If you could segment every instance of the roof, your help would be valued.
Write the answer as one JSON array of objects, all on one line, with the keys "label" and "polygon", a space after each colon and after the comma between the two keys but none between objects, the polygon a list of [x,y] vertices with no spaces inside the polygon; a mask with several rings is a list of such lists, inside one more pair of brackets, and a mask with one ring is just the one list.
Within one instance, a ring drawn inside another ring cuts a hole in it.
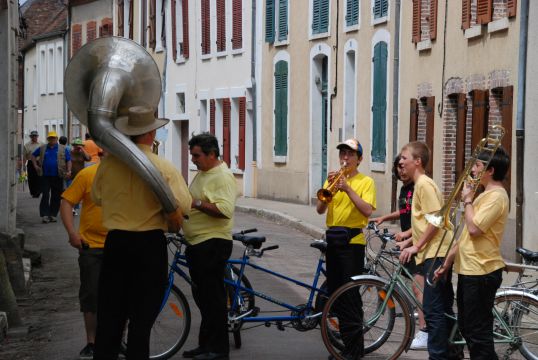
[{"label": "roof", "polygon": [[45,38],[50,34],[52,36],[61,34],[67,30],[67,7],[62,0],[28,0],[20,9],[22,35],[19,39],[19,49],[23,52],[34,45],[36,37],[40,39]]}]

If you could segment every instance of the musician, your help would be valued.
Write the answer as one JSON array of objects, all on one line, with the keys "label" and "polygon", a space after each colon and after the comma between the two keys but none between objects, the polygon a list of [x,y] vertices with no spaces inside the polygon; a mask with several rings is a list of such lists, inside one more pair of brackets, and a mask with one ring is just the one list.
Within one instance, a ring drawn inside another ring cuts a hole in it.
[{"label": "musician", "polygon": [[[345,164],[347,176],[341,176],[335,185],[338,190],[329,203],[318,200],[316,210],[320,215],[327,211],[326,224],[328,228],[326,238],[328,245],[326,255],[327,279],[328,290],[331,294],[342,285],[349,281],[351,276],[363,274],[364,268],[365,246],[366,242],[362,229],[367,225],[369,217],[376,208],[376,189],[373,179],[359,172],[358,167],[362,160],[363,148],[357,139],[349,139],[338,145],[340,164]],[[343,355],[351,355],[355,358],[360,358],[363,354],[363,343],[361,342],[358,350],[353,350],[353,354],[344,354],[352,349],[347,345]],[[338,172],[331,172],[323,187],[326,188]],[[358,308],[362,309],[362,300],[357,298]],[[362,322],[362,314],[360,314],[361,319],[357,319]]]},{"label": "musician", "polygon": [[[457,297],[458,313],[458,323],[462,334],[465,339],[469,349],[471,359],[497,359],[494,347],[492,330],[493,326],[493,310],[495,294],[502,281],[502,270],[505,266],[500,251],[500,245],[503,235],[509,210],[509,199],[502,183],[508,170],[510,161],[508,154],[501,146],[496,151],[480,179],[480,184],[484,186],[484,191],[473,201],[475,195],[472,191],[473,186],[467,185],[462,189],[462,198],[464,206],[464,227],[457,244],[450,252],[441,268],[436,271],[436,277],[444,277],[454,262],[454,270],[458,275]],[[472,175],[476,176],[484,167],[484,163],[491,155],[485,150],[479,156],[472,169]]]},{"label": "musician", "polygon": [[[121,159],[111,153],[101,161],[94,180],[91,196],[94,202],[102,207],[103,224],[109,231],[106,238],[98,292],[97,330],[94,360],[117,359],[125,322],[129,320],[128,328],[127,359],[148,359],[150,331],[158,314],[167,283],[168,263],[166,238],[164,234],[169,228],[168,219],[157,197],[146,181],[137,174]],[[117,119],[114,125],[119,131],[128,136],[145,155],[158,170],[169,185],[180,211],[187,214],[190,209],[191,198],[184,179],[172,164],[152,153],[151,147],[156,135],[156,130],[167,123],[168,119],[154,119],[155,108],[137,106],[129,108],[129,115]]]},{"label": "musician", "polygon": [[[405,264],[416,254],[416,265],[422,265],[425,272],[433,266],[434,270],[443,263],[444,258],[436,258],[436,251],[440,247],[439,254],[447,254],[449,240],[443,241],[444,232],[427,222],[425,218],[426,214],[434,213],[442,208],[443,202],[442,194],[433,180],[425,174],[425,169],[430,159],[430,151],[426,144],[422,142],[414,141],[402,147],[400,163],[404,171],[415,183],[411,212],[412,222],[412,245],[402,250],[400,257],[400,261]],[[454,295],[451,280],[451,271],[449,270],[446,277],[439,281],[436,286],[424,286],[423,307],[428,333],[428,346],[429,358],[433,360],[442,359],[451,359],[450,348],[448,340],[453,323],[445,314],[454,315],[452,308]],[[452,231],[447,231],[446,239],[451,239]]]}]

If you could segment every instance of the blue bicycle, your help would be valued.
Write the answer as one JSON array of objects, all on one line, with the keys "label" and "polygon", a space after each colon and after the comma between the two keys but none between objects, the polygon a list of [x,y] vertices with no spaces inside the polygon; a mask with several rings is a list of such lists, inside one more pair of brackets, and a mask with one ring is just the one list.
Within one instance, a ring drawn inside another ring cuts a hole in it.
[{"label": "blue bicycle", "polygon": [[[319,326],[323,308],[328,296],[325,283],[318,287],[321,274],[326,275],[324,266],[325,258],[326,242],[318,240],[312,242],[310,246],[319,250],[320,254],[312,284],[308,284],[276,272],[251,262],[250,257],[262,257],[264,252],[277,249],[278,245],[261,248],[266,239],[264,236],[245,235],[258,230],[252,229],[233,234],[233,239],[241,242],[245,247],[241,258],[228,260],[224,282],[228,296],[228,319],[229,329],[233,336],[236,348],[241,347],[241,330],[244,323],[259,323],[269,326],[274,323],[280,331],[290,324],[294,328],[300,331],[312,330]],[[188,266],[184,253],[186,243],[182,235],[174,234],[167,234],[169,248],[173,249],[174,257],[170,265],[169,280],[169,285],[166,291],[160,313],[152,329],[150,341],[150,359],[167,359],[174,355],[184,344],[190,331],[191,319],[190,307],[184,294],[174,283],[175,273],[181,277],[190,284],[191,280],[186,271]],[[245,271],[247,266],[310,290],[306,303],[298,305],[292,305],[259,291],[254,290],[245,275]],[[259,316],[263,313],[255,304],[255,297],[259,297],[279,306],[289,313],[285,315],[267,316]]]}]

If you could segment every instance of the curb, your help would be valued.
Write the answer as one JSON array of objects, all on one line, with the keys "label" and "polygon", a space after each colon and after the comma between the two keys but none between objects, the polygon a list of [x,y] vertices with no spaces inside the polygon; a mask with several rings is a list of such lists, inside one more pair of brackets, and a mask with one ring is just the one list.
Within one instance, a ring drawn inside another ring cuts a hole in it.
[{"label": "curb", "polygon": [[281,224],[289,226],[298,230],[313,237],[313,238],[320,239],[324,237],[325,230],[311,224],[305,222],[299,219],[292,216],[287,215],[277,211],[270,210],[247,206],[236,205],[236,210],[240,212],[251,214],[256,216],[262,218]]}]

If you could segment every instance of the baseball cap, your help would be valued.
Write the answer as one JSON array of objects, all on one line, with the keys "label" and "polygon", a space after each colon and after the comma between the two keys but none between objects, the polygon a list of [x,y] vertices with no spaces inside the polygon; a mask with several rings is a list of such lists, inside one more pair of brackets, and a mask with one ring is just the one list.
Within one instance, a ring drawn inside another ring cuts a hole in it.
[{"label": "baseball cap", "polygon": [[73,140],[72,145],[77,145],[84,146],[84,142],[81,140],[83,139],[77,138]]},{"label": "baseball cap", "polygon": [[34,130],[30,132],[30,136],[38,136],[39,135],[37,131],[35,130]]},{"label": "baseball cap", "polygon": [[336,148],[339,149],[346,147],[358,152],[359,156],[362,156],[363,152],[362,146],[358,140],[353,138],[350,138],[339,144],[338,144]]},{"label": "baseball cap", "polygon": [[50,138],[58,138],[58,136],[56,132],[54,131],[49,131],[47,135],[47,139]]}]

